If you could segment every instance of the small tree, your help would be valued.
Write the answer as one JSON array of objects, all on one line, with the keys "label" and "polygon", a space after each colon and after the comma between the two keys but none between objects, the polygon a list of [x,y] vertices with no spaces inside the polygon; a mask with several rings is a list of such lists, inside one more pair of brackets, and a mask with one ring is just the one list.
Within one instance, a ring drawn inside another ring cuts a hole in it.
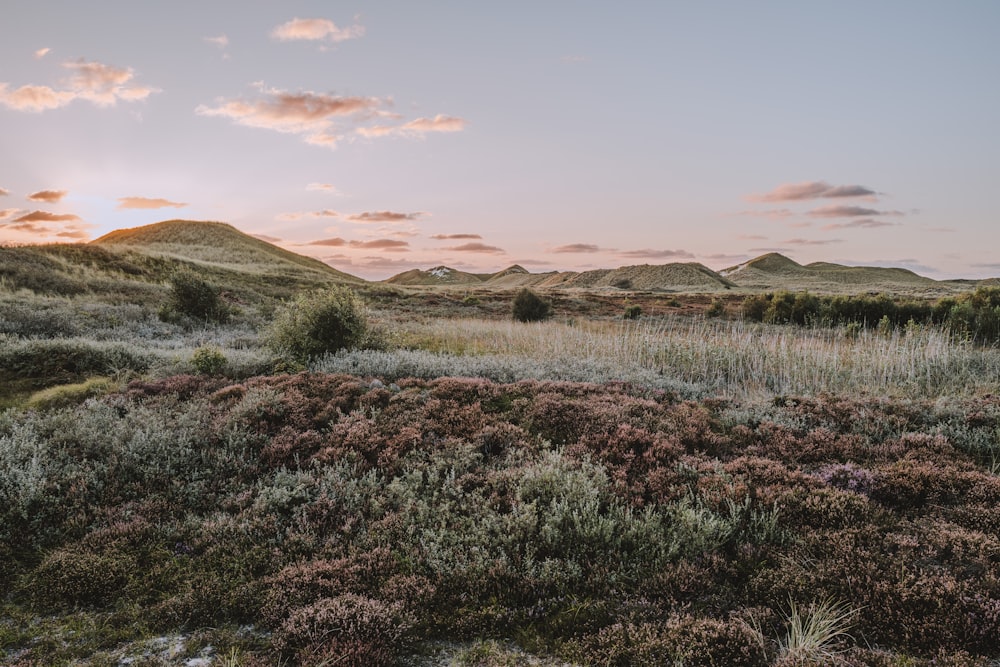
[{"label": "small tree", "polygon": [[550,304],[528,288],[523,288],[514,298],[512,306],[513,318],[521,322],[530,322],[543,320],[549,316],[551,311]]},{"label": "small tree", "polygon": [[279,354],[286,354],[301,362],[326,353],[361,346],[369,330],[364,306],[353,290],[340,286],[301,294],[278,311],[266,338],[269,346]]},{"label": "small tree", "polygon": [[160,311],[160,318],[166,321],[177,321],[185,317],[197,320],[223,322],[229,318],[229,309],[220,297],[219,289],[191,273],[183,272],[172,277],[170,293],[167,301]]}]

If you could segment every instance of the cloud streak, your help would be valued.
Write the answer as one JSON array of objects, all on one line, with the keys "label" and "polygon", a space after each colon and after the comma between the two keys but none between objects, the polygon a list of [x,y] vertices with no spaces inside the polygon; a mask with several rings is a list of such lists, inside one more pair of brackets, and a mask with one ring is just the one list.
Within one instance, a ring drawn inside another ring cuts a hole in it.
[{"label": "cloud streak", "polygon": [[338,27],[332,20],[317,18],[309,18],[305,19],[295,18],[274,28],[271,33],[271,37],[279,41],[327,41],[335,43],[362,37],[365,33],[365,27],[356,24],[345,28]]},{"label": "cloud streak", "polygon": [[556,247],[551,249],[550,252],[560,254],[598,253],[607,250],[593,244],[578,243],[574,243]]},{"label": "cloud streak", "polygon": [[56,214],[44,211],[36,210],[14,219],[14,222],[62,222],[79,221],[82,219],[78,216],[73,214]]},{"label": "cloud streak", "polygon": [[43,190],[28,195],[26,199],[30,201],[50,203],[57,203],[63,199],[68,193],[66,190]]},{"label": "cloud streak", "polygon": [[352,222],[363,223],[398,223],[414,221],[428,214],[425,212],[404,213],[389,211],[374,211],[348,215],[346,219]]},{"label": "cloud streak", "polygon": [[665,250],[643,249],[638,250],[624,251],[617,253],[619,257],[635,259],[692,259],[696,256],[686,250]]},{"label": "cloud streak", "polygon": [[806,211],[808,216],[822,218],[839,217],[856,217],[882,215],[899,216],[903,216],[904,212],[895,210],[889,211],[880,211],[875,209],[857,206],[837,205],[828,205]]},{"label": "cloud streak", "polygon": [[127,209],[150,209],[173,208],[183,208],[188,206],[188,203],[176,202],[161,198],[152,198],[133,196],[131,197],[123,197],[118,199],[119,204],[116,208],[120,210]]},{"label": "cloud streak", "polygon": [[784,244],[803,246],[817,246],[828,245],[838,243],[842,243],[843,239],[812,239],[794,238],[783,241]]},{"label": "cloud streak", "polygon": [[160,89],[134,83],[135,74],[132,68],[122,68],[97,62],[80,59],[63,63],[63,67],[71,71],[71,75],[63,84],[64,88],[58,90],[48,86],[27,84],[11,91],[7,82],[0,83],[0,103],[14,110],[36,113],[63,107],[78,99],[83,99],[101,107],[115,106],[119,101],[131,102],[143,100]]},{"label": "cloud streak", "polygon": [[870,229],[893,226],[896,226],[900,223],[896,223],[868,218],[862,218],[845,222],[828,224],[822,227],[823,230],[844,229],[853,229],[857,228],[864,229]]},{"label": "cloud streak", "polygon": [[444,250],[460,252],[464,252],[488,254],[505,254],[506,251],[498,247],[478,242],[472,242],[453,246],[445,247]]},{"label": "cloud streak", "polygon": [[365,137],[402,136],[422,136],[428,133],[437,132],[458,132],[464,130],[468,122],[462,118],[438,114],[432,118],[419,118],[397,126],[380,125],[358,128],[357,133]]},{"label": "cloud streak", "polygon": [[810,181],[806,182],[781,184],[767,193],[747,195],[746,199],[755,202],[787,202],[809,200],[821,198],[847,198],[858,197],[873,198],[878,194],[870,188],[860,185],[848,185],[834,186],[824,181]]},{"label": "cloud streak", "polygon": [[480,239],[484,238],[480,234],[460,233],[455,234],[437,234],[429,237],[436,240],[469,240]]},{"label": "cloud streak", "polygon": [[220,98],[215,106],[199,105],[195,111],[197,115],[227,118],[239,125],[276,131],[282,133],[301,135],[307,143],[320,146],[334,147],[342,137],[335,131],[335,121],[343,119],[357,119],[374,115],[386,102],[377,98],[356,96],[340,96],[309,91],[293,93],[277,89],[262,89],[263,96],[255,100],[231,99]]},{"label": "cloud streak", "polygon": [[305,245],[328,247],[347,247],[359,249],[373,249],[382,250],[388,252],[409,252],[409,242],[390,239],[376,239],[368,241],[353,240],[349,241],[339,237],[327,239],[322,239],[310,242]]}]

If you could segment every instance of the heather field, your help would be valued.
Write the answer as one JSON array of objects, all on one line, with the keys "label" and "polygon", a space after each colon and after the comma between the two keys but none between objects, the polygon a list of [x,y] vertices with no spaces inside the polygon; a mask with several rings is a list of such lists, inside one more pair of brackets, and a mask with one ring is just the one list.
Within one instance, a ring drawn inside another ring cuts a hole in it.
[{"label": "heather field", "polygon": [[779,665],[990,666],[1000,661],[1000,350],[934,322],[861,326],[753,322],[731,302],[712,315],[675,306],[625,321],[602,296],[558,302],[551,318],[530,324],[511,321],[509,292],[464,299],[444,294],[370,289],[365,295],[369,330],[352,348],[329,354],[282,354],[274,343],[281,307],[251,302],[198,322],[163,312],[161,295],[125,302],[12,292],[0,295],[0,367],[5,381],[0,426],[0,662],[9,665],[686,665]]}]

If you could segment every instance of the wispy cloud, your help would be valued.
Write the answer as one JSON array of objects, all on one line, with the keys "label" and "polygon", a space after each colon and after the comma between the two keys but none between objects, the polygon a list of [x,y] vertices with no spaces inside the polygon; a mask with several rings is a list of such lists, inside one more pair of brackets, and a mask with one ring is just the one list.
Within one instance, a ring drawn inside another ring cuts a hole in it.
[{"label": "wispy cloud", "polygon": [[438,114],[432,118],[419,118],[400,125],[377,125],[358,128],[357,133],[365,137],[400,136],[421,136],[433,132],[456,132],[464,130],[468,123],[465,119]]},{"label": "wispy cloud", "polygon": [[843,239],[814,239],[792,238],[781,242],[790,245],[807,246],[817,246],[834,244],[843,242]]},{"label": "wispy cloud", "polygon": [[812,217],[828,218],[833,217],[854,217],[884,215],[897,216],[901,216],[906,215],[901,211],[894,210],[886,211],[882,211],[875,209],[857,206],[837,205],[828,205],[809,210],[806,214]]},{"label": "wispy cloud", "polygon": [[782,184],[767,193],[747,195],[746,200],[757,202],[783,202],[807,200],[822,198],[847,198],[856,197],[873,198],[878,194],[870,188],[860,185],[848,185],[834,186],[824,181],[811,181],[807,182]]},{"label": "wispy cloud", "polygon": [[666,250],[644,249],[635,250],[618,252],[618,256],[625,258],[638,259],[691,259],[696,256],[686,250]]},{"label": "wispy cloud", "polygon": [[229,39],[226,34],[222,34],[218,36],[212,36],[203,38],[206,43],[212,44],[221,49],[225,49],[229,44]]},{"label": "wispy cloud", "polygon": [[339,42],[362,37],[365,33],[365,27],[356,24],[343,28],[339,27],[331,20],[319,18],[309,18],[305,19],[295,18],[274,28],[271,33],[272,38],[281,41],[295,41],[299,40]]},{"label": "wispy cloud", "polygon": [[5,220],[11,218],[16,214],[20,213],[21,209],[15,208],[8,208],[6,209],[0,209],[0,220]]},{"label": "wispy cloud", "polygon": [[277,89],[261,89],[263,96],[259,99],[247,101],[242,99],[219,99],[216,106],[199,105],[195,111],[198,115],[227,118],[240,125],[277,131],[283,133],[302,135],[306,143],[333,148],[342,137],[335,130],[335,121],[340,119],[361,118],[373,115],[385,101],[370,97],[330,95],[308,91],[293,93]]},{"label": "wispy cloud", "polygon": [[287,212],[281,213],[276,216],[277,220],[286,222],[299,220],[309,218],[313,219],[332,218],[338,218],[342,215],[338,212],[330,209],[324,209],[319,211],[303,212]]},{"label": "wispy cloud", "polygon": [[78,216],[73,214],[58,214],[36,210],[14,219],[14,222],[60,222],[79,221],[82,219]]},{"label": "wispy cloud", "polygon": [[315,182],[313,183],[309,183],[306,187],[306,191],[312,191],[323,192],[338,196],[343,194],[332,184]]},{"label": "wispy cloud", "polygon": [[851,221],[838,223],[831,223],[822,227],[823,230],[844,229],[858,228],[863,229],[871,229],[898,225],[900,223],[895,223],[881,220],[877,220],[873,218],[860,218]]},{"label": "wispy cloud", "polygon": [[389,211],[374,211],[347,215],[346,219],[352,222],[363,223],[399,223],[416,220],[423,216],[429,215],[425,212],[404,213]]},{"label": "wispy cloud", "polygon": [[322,239],[310,242],[305,245],[329,247],[348,247],[360,249],[374,249],[383,250],[389,252],[409,252],[409,242],[392,239],[376,239],[367,241],[355,240],[349,241],[339,237],[336,238]]},{"label": "wispy cloud", "polygon": [[506,251],[498,247],[478,242],[472,242],[455,246],[444,247],[444,250],[463,252],[491,254],[504,254]]},{"label": "wispy cloud", "polygon": [[45,58],[44,57],[51,52],[51,48],[46,47],[38,49],[34,53],[34,57],[37,59]]},{"label": "wispy cloud", "polygon": [[56,203],[62,200],[68,193],[66,190],[43,190],[28,195],[26,199],[30,201],[52,203]]},{"label": "wispy cloud", "polygon": [[9,191],[3,188],[0,188],[0,196],[5,196],[9,195]]},{"label": "wispy cloud", "polygon": [[283,239],[276,237],[264,234],[250,234],[255,238],[259,239],[272,244],[281,243]]},{"label": "wispy cloud", "polygon": [[130,102],[143,100],[160,90],[156,88],[138,85],[133,82],[136,73],[130,68],[121,68],[97,62],[91,62],[82,59],[63,63],[63,67],[72,71],[68,81],[63,82],[64,88],[59,90],[43,85],[25,85],[10,91],[8,83],[0,83],[0,103],[12,109],[31,112],[39,112],[63,107],[78,99],[86,100],[98,106],[115,106],[118,101]]},{"label": "wispy cloud", "polygon": [[768,238],[767,236],[759,235],[747,234],[743,234],[736,237],[742,240],[767,240]]},{"label": "wispy cloud", "polygon": [[480,239],[484,238],[480,234],[462,233],[455,234],[437,234],[429,237],[436,240],[465,240]]},{"label": "wispy cloud", "polygon": [[176,202],[161,198],[151,198],[134,196],[132,197],[123,197],[118,199],[119,204],[116,209],[150,209],[173,208],[183,208],[188,206],[188,203]]},{"label": "wispy cloud", "polygon": [[578,243],[574,243],[556,247],[551,249],[550,252],[555,253],[575,254],[586,253],[595,253],[602,252],[610,249],[605,249],[593,244]]}]

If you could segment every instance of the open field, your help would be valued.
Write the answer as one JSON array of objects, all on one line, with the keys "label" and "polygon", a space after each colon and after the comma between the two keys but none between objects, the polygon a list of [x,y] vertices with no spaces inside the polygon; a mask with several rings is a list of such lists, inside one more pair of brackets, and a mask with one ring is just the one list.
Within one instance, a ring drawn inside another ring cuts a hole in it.
[{"label": "open field", "polygon": [[[194,276],[220,285],[225,308],[216,320],[195,321],[164,310],[171,293],[170,259],[139,249],[85,255],[91,265],[64,263],[71,250],[20,249],[0,294],[0,546],[0,663],[12,665],[789,665],[979,666],[1000,665],[1000,351],[935,324],[801,326],[744,321],[738,296],[549,291],[556,313],[541,323],[511,321],[511,291],[358,285],[374,332],[360,348],[298,360],[273,347],[268,327],[282,314],[281,292],[240,276],[256,272],[215,256],[183,261]],[[64,283],[38,284],[34,260],[58,262]],[[296,290],[316,286],[312,265],[302,265]],[[622,320],[624,307],[642,304],[642,317]],[[110,267],[125,260],[140,273]]]}]

